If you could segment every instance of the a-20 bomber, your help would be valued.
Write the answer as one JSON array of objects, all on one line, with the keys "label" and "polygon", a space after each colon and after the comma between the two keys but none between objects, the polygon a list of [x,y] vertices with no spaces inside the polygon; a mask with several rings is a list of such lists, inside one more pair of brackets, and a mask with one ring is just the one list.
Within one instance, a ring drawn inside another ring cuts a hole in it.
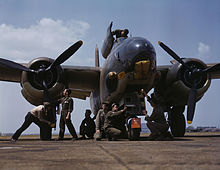
[{"label": "a-20 bomber", "polygon": [[[118,102],[120,107],[127,106],[127,123],[130,139],[134,139],[140,136],[140,128],[132,128],[130,121],[139,115],[143,115],[143,111],[145,107],[144,99],[139,90],[144,89],[148,93],[153,87],[158,95],[163,99],[163,104],[167,107],[169,125],[174,136],[184,136],[186,123],[183,113],[185,109],[185,105],[187,105],[187,122],[191,123],[194,115],[196,102],[200,100],[208,89],[211,83],[211,79],[220,78],[220,64],[206,64],[199,59],[191,58],[181,58],[167,46],[159,41],[159,45],[176,60],[171,60],[171,65],[161,66],[156,66],[156,53],[152,44],[144,38],[140,37],[124,37],[114,38],[112,32],[112,22],[107,30],[107,34],[102,47],[101,52],[106,61],[102,67],[99,66],[99,56],[97,48],[95,55],[95,67],[79,66],[65,66],[61,65],[79,49],[83,41],[78,41],[61,54],[56,60],[46,57],[37,58],[25,64],[20,64],[4,59],[0,58],[0,80],[20,83],[22,88],[21,93],[28,102],[34,105],[40,105],[45,101],[49,101],[55,103],[60,97],[61,92],[67,87],[72,90],[71,96],[76,98],[83,99],[90,96],[91,105],[94,115],[100,109],[102,101],[107,103]],[[51,137],[51,130],[41,128],[41,135],[45,140]],[[159,71],[161,73],[160,80],[156,79]],[[51,116],[52,121],[55,122],[55,117],[53,113]]]}]

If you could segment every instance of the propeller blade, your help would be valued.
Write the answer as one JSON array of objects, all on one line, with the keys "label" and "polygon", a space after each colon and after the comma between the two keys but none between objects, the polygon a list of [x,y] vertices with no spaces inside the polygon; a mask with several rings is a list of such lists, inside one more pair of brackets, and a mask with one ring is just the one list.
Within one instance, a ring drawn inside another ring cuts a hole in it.
[{"label": "propeller blade", "polygon": [[83,43],[81,40],[77,42],[70,47],[61,54],[51,65],[47,70],[48,70],[52,68],[54,68],[61,64],[71,57],[81,46]]},{"label": "propeller blade", "polygon": [[187,65],[183,62],[183,61],[176,53],[163,43],[159,41],[158,40],[158,44],[171,56],[185,67],[190,71],[192,72],[192,69]]},{"label": "propeller blade", "polygon": [[43,89],[44,95],[44,100],[42,101],[47,102],[51,102],[50,99],[50,98],[47,85],[45,80],[44,79],[42,83],[44,90]]},{"label": "propeller blade", "polygon": [[197,91],[195,86],[195,82],[194,85],[190,90],[188,99],[187,108],[187,123],[190,124],[191,124],[193,119],[196,105]]},{"label": "propeller blade", "polygon": [[31,72],[35,72],[35,71],[28,68],[20,64],[16,63],[12,61],[1,58],[0,59],[0,64],[13,69],[24,71]]},{"label": "propeller blade", "polygon": [[207,68],[204,70],[202,71],[205,72],[209,73],[213,72],[220,71],[220,63],[217,64],[211,67]]}]

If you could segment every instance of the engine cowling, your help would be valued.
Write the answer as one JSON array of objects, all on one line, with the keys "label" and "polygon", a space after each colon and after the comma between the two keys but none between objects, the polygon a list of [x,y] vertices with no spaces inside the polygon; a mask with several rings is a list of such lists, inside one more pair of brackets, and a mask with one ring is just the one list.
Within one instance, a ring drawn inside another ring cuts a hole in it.
[{"label": "engine cowling", "polygon": [[[167,87],[166,91],[167,91],[166,95],[166,99],[170,105],[175,106],[182,105],[186,105],[187,103],[190,89],[193,85],[192,82],[193,84],[192,78],[188,75],[190,74],[188,70],[181,64],[177,62],[176,61],[168,71],[166,79],[166,87]],[[196,78],[197,100],[197,101],[201,99],[204,94],[208,89],[211,83],[211,80],[207,74],[205,74],[201,76]],[[189,59],[183,59],[184,62],[189,66],[194,68],[203,70],[203,69],[207,68],[206,64],[200,60],[192,58],[187,58]]]},{"label": "engine cowling", "polygon": [[[44,92],[41,78],[40,76],[42,75],[35,74],[28,72],[23,71],[22,73],[21,80],[21,84],[22,88],[21,92],[25,99],[30,103],[34,105],[39,105],[43,103],[44,97]],[[61,66],[58,66],[54,69],[49,70],[47,73],[44,73],[46,77],[46,83],[51,100],[55,100],[58,99],[62,91],[64,90],[65,86],[62,77],[63,70],[62,70]],[[51,65],[51,63],[55,60],[48,58],[43,57],[32,60],[28,63],[28,67],[32,69],[33,70],[38,70],[42,68],[40,67],[46,67],[46,68]]]}]

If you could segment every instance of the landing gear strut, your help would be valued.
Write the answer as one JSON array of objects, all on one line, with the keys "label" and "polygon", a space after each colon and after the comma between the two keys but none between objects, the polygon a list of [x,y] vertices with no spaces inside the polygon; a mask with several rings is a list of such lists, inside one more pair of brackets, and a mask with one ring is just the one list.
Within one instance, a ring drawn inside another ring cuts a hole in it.
[{"label": "landing gear strut", "polygon": [[43,140],[51,140],[52,134],[52,128],[48,125],[42,125],[40,128],[40,139]]}]

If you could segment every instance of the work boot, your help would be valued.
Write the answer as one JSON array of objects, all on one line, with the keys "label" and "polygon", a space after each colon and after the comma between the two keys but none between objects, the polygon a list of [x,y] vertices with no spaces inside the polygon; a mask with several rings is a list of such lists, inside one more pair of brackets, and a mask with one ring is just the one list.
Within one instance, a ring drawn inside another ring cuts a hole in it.
[{"label": "work boot", "polygon": [[85,135],[82,135],[81,139],[86,139]]},{"label": "work boot", "polygon": [[170,132],[166,132],[165,135],[165,139],[168,140],[173,140],[173,137]]},{"label": "work boot", "polygon": [[159,135],[157,134],[153,134],[151,133],[147,139],[152,141],[156,140],[156,137],[157,139]]},{"label": "work boot", "polygon": [[157,136],[156,140],[161,141],[168,141],[173,139],[172,134],[171,136],[170,132],[164,132],[166,133],[162,133],[158,138]]},{"label": "work boot", "polygon": [[13,143],[17,142],[15,141],[17,140],[12,138],[9,140]]},{"label": "work boot", "polygon": [[95,138],[96,141],[101,141],[101,138]]}]

